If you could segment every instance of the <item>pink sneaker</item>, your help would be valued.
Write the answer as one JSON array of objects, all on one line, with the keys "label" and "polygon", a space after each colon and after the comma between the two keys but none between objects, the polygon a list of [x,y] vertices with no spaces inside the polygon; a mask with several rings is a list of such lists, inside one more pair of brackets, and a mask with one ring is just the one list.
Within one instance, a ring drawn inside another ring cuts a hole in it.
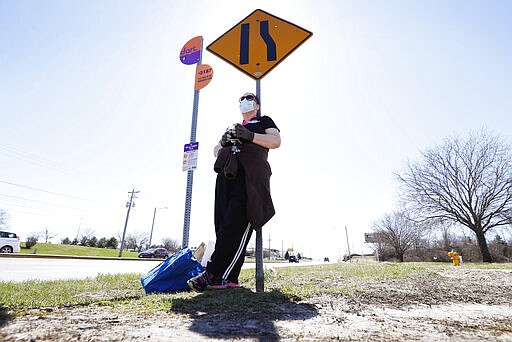
[{"label": "pink sneaker", "polygon": [[208,285],[212,284],[213,276],[209,272],[205,271],[204,272],[192,278],[187,281],[188,286],[193,290],[197,292],[201,292],[205,290],[208,286]]},{"label": "pink sneaker", "polygon": [[222,289],[239,287],[239,284],[231,282],[228,280],[223,280],[219,283],[215,283],[211,285],[208,286],[208,288],[217,289]]}]

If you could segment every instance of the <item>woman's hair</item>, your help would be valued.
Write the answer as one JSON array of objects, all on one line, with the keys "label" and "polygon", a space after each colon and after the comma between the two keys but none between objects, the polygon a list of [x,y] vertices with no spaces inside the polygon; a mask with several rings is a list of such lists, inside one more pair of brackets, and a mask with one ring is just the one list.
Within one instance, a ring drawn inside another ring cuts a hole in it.
[{"label": "woman's hair", "polygon": [[[260,104],[260,99],[255,94],[251,93],[248,93],[254,96],[255,101],[259,106]],[[256,114],[258,118],[259,117],[261,116],[261,111],[259,108]],[[261,109],[261,106],[260,107]]]},{"label": "woman's hair", "polygon": [[259,99],[257,95],[256,97],[256,95],[251,93],[251,95],[253,95],[257,104],[260,104],[260,100]]}]

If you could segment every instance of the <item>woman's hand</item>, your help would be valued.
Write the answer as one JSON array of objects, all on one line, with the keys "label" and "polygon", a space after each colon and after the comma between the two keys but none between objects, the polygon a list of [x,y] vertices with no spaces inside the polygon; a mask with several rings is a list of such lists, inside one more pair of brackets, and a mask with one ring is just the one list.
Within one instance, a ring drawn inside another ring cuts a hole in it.
[{"label": "woman's hand", "polygon": [[240,124],[236,124],[235,129],[235,137],[240,138],[238,139],[243,139],[247,141],[252,142],[255,134],[251,131],[246,128]]},{"label": "woman's hand", "polygon": [[230,137],[228,132],[225,132],[222,137],[220,141],[219,142],[222,147],[225,147],[229,145],[233,145],[232,144],[230,140]]}]

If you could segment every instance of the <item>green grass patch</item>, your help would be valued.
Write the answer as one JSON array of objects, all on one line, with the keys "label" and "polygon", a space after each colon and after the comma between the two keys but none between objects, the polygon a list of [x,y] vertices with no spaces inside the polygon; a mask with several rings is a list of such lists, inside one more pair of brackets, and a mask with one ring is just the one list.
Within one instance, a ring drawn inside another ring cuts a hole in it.
[{"label": "green grass patch", "polygon": [[[21,242],[20,254],[60,255],[71,256],[84,256],[107,257],[118,257],[119,253],[119,250],[81,246],[60,244],[38,243],[29,249],[25,248],[25,243]],[[123,251],[123,258],[138,258],[138,252]]]},{"label": "green grass patch", "polygon": [[[293,267],[286,267],[265,270],[265,293],[254,293],[255,285],[254,269],[241,270],[240,281],[244,288],[221,291],[207,291],[201,295],[191,292],[146,295],[140,283],[141,274],[103,275],[82,280],[6,282],[0,282],[0,308],[9,310],[14,314],[22,314],[28,310],[36,308],[96,305],[113,307],[114,309],[134,311],[140,313],[158,311],[162,311],[194,315],[201,311],[216,312],[225,312],[227,306],[233,314],[248,309],[273,311],[272,306],[284,303],[298,302],[317,295],[335,295],[350,296],[362,290],[366,281],[377,281],[408,277],[453,268],[452,264],[442,263],[371,263],[367,264],[343,263]],[[487,269],[512,269],[512,264],[464,264],[464,267]]]},{"label": "green grass patch", "polygon": [[140,297],[144,295],[140,282],[140,275],[134,274],[120,274],[116,275],[100,275],[94,278],[88,278],[79,280],[51,281],[34,281],[32,280],[19,283],[11,282],[0,282],[0,305],[9,308],[24,309],[44,307],[52,307],[85,305],[108,301],[115,301]]},{"label": "green grass patch", "polygon": [[[360,283],[367,280],[371,279],[375,281],[394,278],[401,278],[416,273],[427,272],[427,267],[419,263],[405,263],[401,264],[395,263],[344,263],[340,264],[330,264],[294,267],[279,268],[273,271],[265,271],[265,288],[277,290],[281,292],[290,299],[301,300],[308,298],[315,295],[326,294],[350,295],[360,288]],[[248,283],[255,288],[255,282],[254,275],[252,274],[243,279],[243,283]]]}]

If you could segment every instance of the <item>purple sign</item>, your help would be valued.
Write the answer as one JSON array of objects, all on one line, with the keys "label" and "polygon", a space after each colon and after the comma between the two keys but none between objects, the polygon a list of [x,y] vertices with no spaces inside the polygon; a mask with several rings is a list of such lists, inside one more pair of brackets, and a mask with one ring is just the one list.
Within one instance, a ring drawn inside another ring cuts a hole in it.
[{"label": "purple sign", "polygon": [[193,143],[185,144],[184,147],[184,152],[188,152],[198,150],[198,148],[199,142],[191,142]]},{"label": "purple sign", "polygon": [[182,170],[185,171],[195,170],[197,168],[198,152],[198,147],[199,143],[197,142],[192,142],[192,143],[184,145],[184,154],[183,165]]},{"label": "purple sign", "polygon": [[188,41],[183,47],[180,53],[180,59],[183,64],[189,65],[198,63],[201,57],[202,43],[202,36],[197,36]]}]

